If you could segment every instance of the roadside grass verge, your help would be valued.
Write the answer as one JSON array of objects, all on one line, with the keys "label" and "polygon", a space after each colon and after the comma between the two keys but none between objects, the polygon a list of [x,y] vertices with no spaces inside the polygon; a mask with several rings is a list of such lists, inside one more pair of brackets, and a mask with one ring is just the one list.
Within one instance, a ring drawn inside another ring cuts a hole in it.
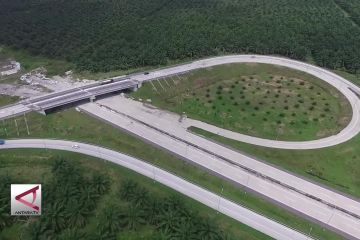
[{"label": "roadside grass verge", "polygon": [[359,86],[360,86],[360,73],[356,74],[349,73],[345,71],[339,70],[333,70],[333,72],[339,75],[355,84]]},{"label": "roadside grass verge", "polygon": [[[311,235],[320,239],[342,239],[336,234],[308,221],[273,204],[263,200],[249,192],[246,192],[240,188],[205,171],[181,160],[166,152],[147,144],[140,140],[108,125],[90,117],[82,113],[78,113],[73,109],[52,114],[45,117],[36,113],[26,114],[30,135],[28,135],[24,116],[18,117],[14,119],[9,119],[0,124],[0,136],[3,138],[55,138],[81,141],[95,144],[113,149],[147,161],[186,179],[234,201],[287,225],[306,233],[312,228]],[[14,121],[16,119],[18,130],[16,127]],[[222,193],[221,192],[222,187],[224,189]]]},{"label": "roadside grass verge", "polygon": [[[162,67],[170,67],[177,64],[185,64],[194,61],[190,59],[174,60],[169,60],[164,64],[156,66],[150,66],[138,68],[132,68],[125,70],[118,70],[106,72],[77,71],[75,65],[71,63],[64,60],[53,59],[41,56],[37,56],[30,53],[25,50],[14,49],[7,46],[0,45],[0,59],[5,59],[9,58],[20,62],[22,69],[19,73],[10,76],[4,77],[6,82],[13,82],[19,79],[22,74],[36,68],[41,67],[45,67],[48,71],[49,76],[59,75],[63,75],[66,71],[70,70],[74,70],[74,76],[81,79],[82,78],[94,80],[98,80],[134,73],[144,71],[150,71],[157,68]],[[360,76],[358,75],[352,74],[343,70],[331,70],[336,73],[359,85],[360,85]],[[316,65],[315,62],[308,59],[307,62]],[[223,53],[219,56],[223,56],[230,53]]]},{"label": "roadside grass verge", "polygon": [[5,95],[0,94],[0,107],[5,106],[16,102],[20,99],[19,98],[15,96],[11,96]]},{"label": "roadside grass verge", "polygon": [[359,150],[360,139],[359,135],[345,143],[335,146],[326,148],[311,150],[297,150],[275,149],[253,145],[226,138],[195,127],[190,127],[189,130],[204,137],[230,147],[243,153],[248,154],[292,172],[296,173],[321,183],[345,193],[358,197],[360,197],[360,148]]}]

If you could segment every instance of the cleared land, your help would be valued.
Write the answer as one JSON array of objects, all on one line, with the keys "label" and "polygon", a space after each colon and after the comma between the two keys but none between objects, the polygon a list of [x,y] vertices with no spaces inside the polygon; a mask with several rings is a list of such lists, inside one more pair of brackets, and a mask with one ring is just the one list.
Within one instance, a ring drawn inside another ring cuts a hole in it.
[{"label": "cleared land", "polygon": [[[243,239],[260,240],[269,238],[258,232],[194,201],[162,185],[131,171],[111,163],[105,163],[101,160],[78,154],[58,151],[42,150],[6,150],[0,152],[0,179],[10,179],[14,182],[34,182],[43,184],[43,194],[48,197],[42,199],[43,214],[41,218],[28,218],[25,224],[19,219],[12,218],[0,209],[2,219],[8,223],[7,227],[0,226],[0,239],[18,239],[21,235],[27,239],[34,239],[36,231],[42,237],[48,236],[60,239],[128,239],[172,239],[172,237],[184,234],[183,230],[186,229],[188,234],[200,231],[198,235],[207,234],[218,237],[213,239],[224,239],[226,234],[231,239]],[[70,189],[70,196],[58,191],[57,185],[61,185],[65,192]],[[1,187],[5,184],[6,193],[10,187],[7,183],[1,182]],[[1,201],[9,202],[7,193]],[[43,229],[39,230],[36,224],[41,222]],[[88,199],[80,204],[78,199]],[[206,232],[206,224],[212,227]],[[90,196],[83,196],[88,192]],[[78,210],[74,212],[74,206]],[[166,211],[160,210],[166,207]],[[109,208],[113,214],[109,214]],[[49,220],[48,215],[53,216]],[[133,185],[137,183],[138,187]]]},{"label": "cleared land", "polygon": [[[321,239],[341,239],[337,235],[307,221],[288,212],[283,209],[258,198],[253,195],[238,188],[225,181],[213,176],[206,172],[184,162],[165,152],[159,150],[144,143],[137,139],[98,121],[78,113],[74,110],[66,110],[66,111],[50,115],[45,117],[36,113],[32,113],[26,116],[30,134],[28,135],[24,116],[13,119],[5,120],[3,126],[0,121],[0,135],[5,138],[16,137],[26,138],[27,137],[55,138],[83,141],[104,146],[135,156],[176,174],[226,197],[247,207],[279,221],[296,229],[307,232],[312,228],[311,235]],[[17,130],[14,119],[15,120],[19,130]],[[222,186],[224,190],[221,192]]]},{"label": "cleared land", "polygon": [[225,138],[215,134],[197,128],[191,127],[191,131],[245,153],[286,169],[312,179],[339,190],[360,198],[360,151],[359,147],[360,141],[360,135],[345,143],[332,147],[322,149],[310,150],[283,150],[261,147]]},{"label": "cleared land", "polygon": [[30,54],[24,50],[14,50],[10,48],[6,47],[0,45],[0,58],[13,59],[21,63],[21,67],[23,71],[13,75],[5,77],[8,79],[19,79],[24,72],[28,72],[36,68],[41,67],[46,67],[49,76],[61,74],[66,73],[64,72],[70,70],[74,67],[72,64],[65,61],[51,59],[44,57],[38,56],[34,56]]},{"label": "cleared land", "polygon": [[337,90],[321,80],[305,73],[278,66],[262,64],[229,64],[201,70],[194,71],[182,76],[169,78],[146,84],[132,95],[144,99],[151,99],[154,105],[180,114],[185,112],[189,117],[213,124],[223,128],[254,136],[272,139],[287,140],[312,140],[336,134],[347,125],[351,117],[351,109],[347,100]]},{"label": "cleared land", "polygon": [[[1,82],[6,83],[4,82],[12,83],[16,82],[20,82],[21,75],[32,70],[37,68],[42,67],[46,68],[47,72],[47,76],[62,75],[67,71],[75,69],[75,65],[65,60],[57,60],[49,57],[39,56],[33,55],[25,50],[17,50],[7,47],[0,45],[0,59],[15,59],[21,63],[22,70],[16,74],[9,76],[4,76],[0,78]],[[107,72],[90,72],[85,70],[81,71],[77,71],[73,74],[74,78],[99,80],[122,75],[138,72],[148,69],[150,67],[142,68],[135,68],[124,70],[118,70]],[[173,64],[174,62],[168,63]]]}]

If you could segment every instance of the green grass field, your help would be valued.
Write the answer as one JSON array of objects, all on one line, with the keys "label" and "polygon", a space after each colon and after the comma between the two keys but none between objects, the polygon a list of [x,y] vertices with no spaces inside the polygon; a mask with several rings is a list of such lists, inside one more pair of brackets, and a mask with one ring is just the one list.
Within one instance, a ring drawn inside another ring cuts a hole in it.
[{"label": "green grass field", "polygon": [[332,147],[313,150],[288,150],[274,149],[257,146],[225,138],[192,126],[190,130],[207,138],[226,145],[232,148],[259,158],[275,165],[322,183],[326,185],[357,197],[360,197],[360,151],[359,147],[360,141],[360,135],[345,143]]},{"label": "green grass field", "polygon": [[352,74],[345,71],[336,70],[332,71],[337,74],[359,86],[360,84],[360,73],[356,74]]},{"label": "green grass field", "polygon": [[316,139],[335,134],[347,125],[351,117],[351,109],[347,100],[338,91],[321,80],[305,73],[278,66],[262,64],[230,64],[194,71],[179,77],[174,77],[146,84],[132,95],[144,99],[151,99],[154,105],[164,109],[179,113],[185,112],[189,117],[213,124],[227,129],[254,136],[283,140],[305,140]]},{"label": "green grass field", "polygon": [[17,97],[13,96],[1,95],[0,93],[0,107],[3,106],[17,102],[20,99]]},{"label": "green grass field", "polygon": [[[109,176],[111,181],[110,190],[102,197],[97,205],[95,212],[89,216],[88,222],[83,231],[89,234],[94,233],[99,222],[98,216],[108,206],[114,204],[118,205],[125,204],[124,200],[118,198],[117,192],[121,184],[127,180],[132,180],[137,182],[147,189],[150,193],[163,198],[171,196],[175,196],[181,200],[190,211],[197,212],[201,216],[215,222],[218,227],[233,237],[230,239],[245,239],[258,240],[269,239],[268,237],[238,222],[211,209],[160,184],[120,166],[91,157],[73,153],[50,150],[2,150],[0,153],[0,175],[4,175],[8,174],[12,179],[17,179],[18,182],[34,182],[43,184],[43,188],[49,184],[53,176],[51,169],[57,156],[59,156],[70,161],[88,175],[96,173],[105,174]],[[131,240],[132,239],[152,239],[156,232],[154,228],[146,224],[135,231],[122,229],[117,239]],[[7,240],[19,239],[23,225],[18,223],[0,232],[0,239]],[[43,205],[47,203],[43,202]]]},{"label": "green grass field", "polygon": [[[33,113],[26,115],[26,122],[24,116],[6,120],[0,123],[0,134],[1,138],[56,138],[82,141],[96,144],[114,149],[142,159],[185,178],[206,188],[244,205],[252,209],[292,227],[307,233],[312,226],[312,235],[320,239],[342,239],[333,233],[307,221],[281,208],[262,200],[250,193],[247,193],[241,189],[202,170],[194,166],[188,164],[165,152],[146,144],[140,140],[112,127],[71,109],[61,112],[49,115],[45,117],[37,113]],[[27,121],[30,134],[29,136],[27,131],[26,123]],[[224,189],[223,194],[221,191],[222,186]],[[16,129],[15,120],[18,127]]]}]

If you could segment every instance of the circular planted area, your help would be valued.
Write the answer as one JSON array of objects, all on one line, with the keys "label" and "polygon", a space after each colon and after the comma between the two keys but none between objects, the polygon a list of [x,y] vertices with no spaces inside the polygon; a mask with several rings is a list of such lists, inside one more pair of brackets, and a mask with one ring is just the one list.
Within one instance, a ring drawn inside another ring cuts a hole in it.
[{"label": "circular planted area", "polygon": [[229,64],[195,71],[178,77],[173,77],[146,85],[136,95],[151,98],[155,106],[179,113],[185,112],[188,116],[226,129],[253,136],[271,139],[286,140],[308,140],[317,139],[336,134],[348,124],[351,118],[351,106],[343,95],[333,87],[321,80],[306,73],[278,66],[263,64]]}]

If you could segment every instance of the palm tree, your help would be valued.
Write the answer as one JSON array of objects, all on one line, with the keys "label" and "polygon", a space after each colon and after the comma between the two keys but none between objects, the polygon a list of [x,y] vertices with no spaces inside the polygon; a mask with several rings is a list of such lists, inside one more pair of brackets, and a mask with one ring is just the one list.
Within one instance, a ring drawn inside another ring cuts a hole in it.
[{"label": "palm tree", "polygon": [[64,207],[59,203],[57,202],[47,207],[49,208],[45,209],[45,214],[46,218],[45,220],[49,228],[55,232],[59,232],[61,230],[65,228],[66,224],[64,211]]},{"label": "palm tree", "polygon": [[86,204],[83,204],[77,201],[70,201],[66,210],[67,223],[69,226],[76,227],[80,227],[80,228],[85,226],[87,222],[88,217],[90,214],[90,212],[87,207]]},{"label": "palm tree", "polygon": [[80,191],[80,196],[79,201],[83,203],[86,203],[86,205],[92,208],[95,208],[96,204],[96,201],[99,197],[98,193],[90,186],[89,185],[85,185]]},{"label": "palm tree", "polygon": [[60,186],[55,181],[51,180],[48,181],[50,182],[44,183],[44,185],[42,187],[42,199],[46,200],[46,202],[54,202],[58,200],[59,198],[57,195],[58,192],[61,192],[56,190],[57,186]]},{"label": "palm tree", "polygon": [[10,185],[12,181],[10,177],[7,175],[1,175],[0,178],[0,206],[6,205],[9,203],[10,199],[9,200],[10,192]]},{"label": "palm tree", "polygon": [[87,239],[85,234],[80,232],[79,230],[72,228],[74,229],[67,229],[62,232],[57,238],[57,240],[83,240]]},{"label": "palm tree", "polygon": [[182,220],[187,221],[193,221],[193,220],[196,216],[196,214],[184,206],[179,206],[176,210],[181,218]]},{"label": "palm tree", "polygon": [[171,230],[167,229],[161,229],[158,233],[158,234],[154,236],[154,240],[168,240],[172,239],[173,235],[173,232]]},{"label": "palm tree", "polygon": [[68,167],[68,162],[64,159],[61,157],[57,157],[57,158],[53,164],[52,168],[52,172],[55,173],[59,173],[67,169]]},{"label": "palm tree", "polygon": [[121,220],[124,226],[128,229],[133,230],[137,230],[141,225],[146,223],[144,218],[145,214],[143,210],[138,206],[140,205],[135,205],[131,204],[121,215]]},{"label": "palm tree", "polygon": [[7,174],[5,175],[1,175],[0,178],[0,185],[1,189],[2,187],[6,187],[11,186],[9,185],[13,182],[11,177]]},{"label": "palm tree", "polygon": [[175,230],[173,235],[172,239],[177,240],[191,240],[196,239],[196,228],[193,222],[191,221],[180,221],[176,226],[174,229]]},{"label": "palm tree", "polygon": [[155,225],[157,221],[159,213],[160,213],[162,206],[159,200],[153,197],[149,199],[145,206],[145,217],[147,220],[149,224]]},{"label": "palm tree", "polygon": [[117,208],[113,206],[112,206],[105,208],[105,209],[101,214],[99,224],[100,227],[101,225],[101,229],[105,231],[106,232],[114,233],[118,232],[121,228],[121,220],[119,212]]},{"label": "palm tree", "polygon": [[139,187],[140,188],[135,189],[134,193],[133,191],[133,196],[131,202],[136,205],[145,206],[145,205],[149,200],[149,195],[147,190],[143,188]]},{"label": "palm tree", "polygon": [[0,187],[0,202],[1,206],[5,205],[9,200],[9,192],[5,190],[7,189],[4,187]]},{"label": "palm tree", "polygon": [[165,201],[165,207],[164,209],[169,212],[169,211],[176,215],[179,220],[190,221],[194,216],[194,214],[186,208],[186,207],[183,202],[178,198],[179,197],[175,195],[168,198],[166,198]]},{"label": "palm tree", "polygon": [[98,225],[98,228],[96,232],[90,235],[92,236],[88,239],[95,240],[114,240],[116,239],[116,235],[114,233],[110,232],[105,228],[103,227],[99,227]]},{"label": "palm tree", "polygon": [[63,185],[67,183],[76,183],[81,184],[83,180],[82,178],[82,174],[80,174],[80,170],[72,163],[68,161],[63,159],[62,157],[58,157],[54,163],[52,168],[52,172],[56,175],[58,179],[62,184]]},{"label": "palm tree", "polygon": [[172,196],[165,199],[164,201],[167,207],[167,208],[175,210],[181,210],[179,209],[183,210],[185,208],[183,203],[179,198],[178,196],[174,195],[172,195]]},{"label": "palm tree", "polygon": [[5,206],[0,207],[0,230],[4,228],[10,224],[11,220],[10,216],[8,212],[9,212],[8,205],[3,205]]},{"label": "palm tree", "polygon": [[203,220],[198,226],[197,234],[200,239],[203,240],[219,240],[223,239],[222,235],[219,231],[218,227],[208,220]]},{"label": "palm tree", "polygon": [[110,186],[110,181],[108,177],[106,175],[102,174],[95,174],[92,179],[92,185],[95,189],[98,192],[96,193],[102,194],[109,190]]},{"label": "palm tree", "polygon": [[131,201],[135,190],[136,189],[139,187],[137,183],[135,181],[129,180],[127,180],[121,184],[121,187],[119,193],[121,198],[127,201]]},{"label": "palm tree", "polygon": [[71,200],[74,199],[80,200],[81,195],[80,188],[74,184],[65,184],[62,189],[62,191],[59,191],[58,196],[57,194],[57,199],[61,199],[62,200],[66,203]]},{"label": "palm tree", "polygon": [[44,222],[39,221],[41,220],[36,220],[27,225],[24,230],[21,236],[22,236],[21,239],[32,240],[44,240],[48,239],[53,235],[53,231],[49,230]]},{"label": "palm tree", "polygon": [[163,209],[158,216],[157,223],[158,221],[158,225],[157,227],[161,229],[167,229],[172,231],[176,228],[176,224],[177,224],[180,218],[177,212],[171,209]]}]

